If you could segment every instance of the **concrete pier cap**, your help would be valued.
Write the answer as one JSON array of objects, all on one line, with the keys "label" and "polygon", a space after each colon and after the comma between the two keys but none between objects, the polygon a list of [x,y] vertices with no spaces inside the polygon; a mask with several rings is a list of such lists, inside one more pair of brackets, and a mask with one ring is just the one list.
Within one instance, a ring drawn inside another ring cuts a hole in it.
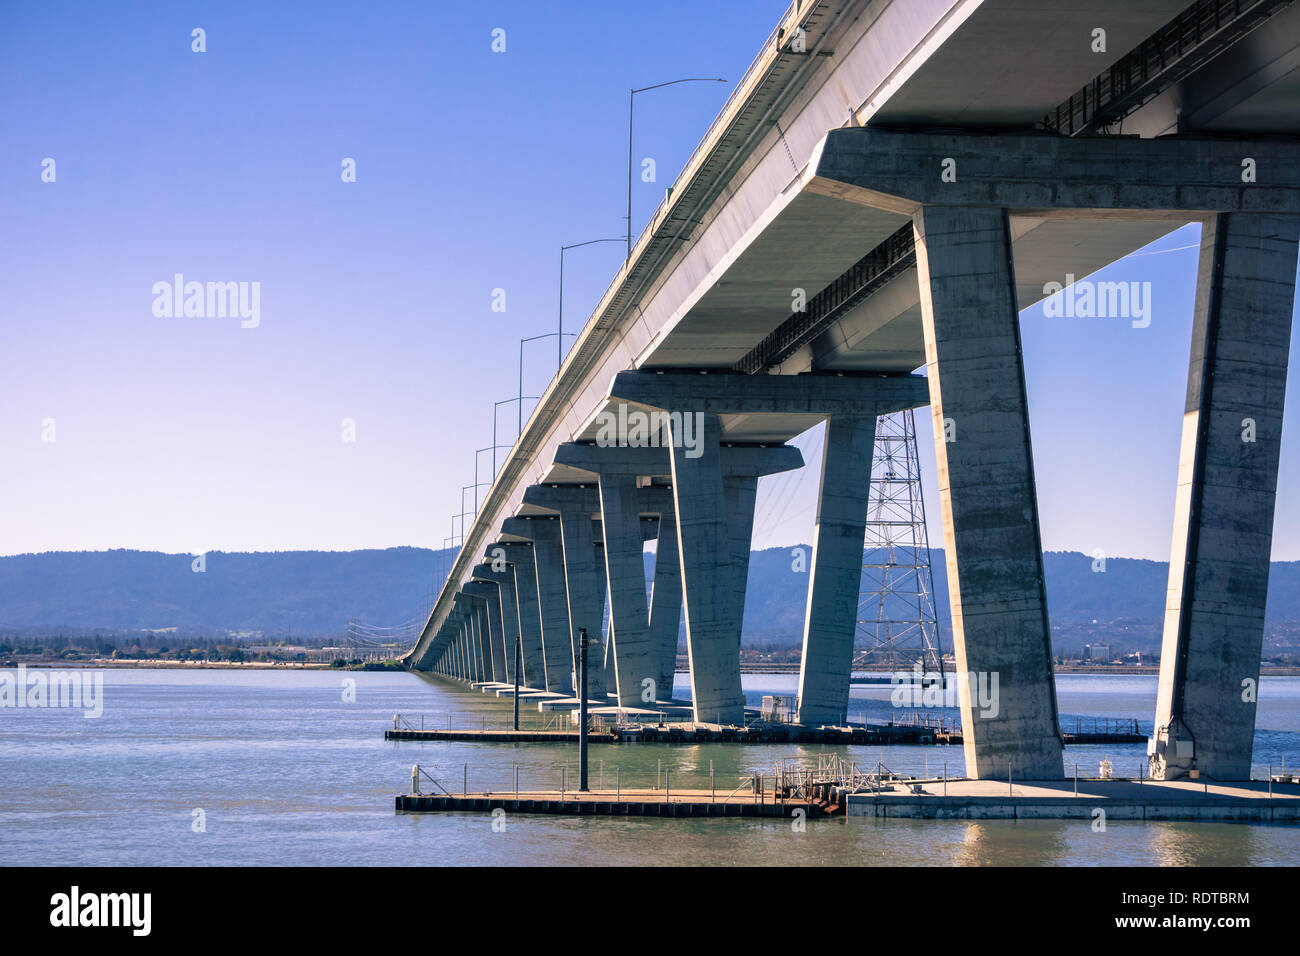
[{"label": "concrete pier cap", "polygon": [[[993,207],[1063,217],[1073,214],[1086,217],[1171,218],[1187,221],[1218,212],[1300,213],[1300,142],[1292,138],[1179,135],[1145,139],[1137,136],[1069,137],[1021,131],[993,133],[957,131],[921,132],[861,127],[831,130],[815,148],[802,180],[804,190],[912,217],[924,205]],[[1247,159],[1254,175],[1242,176]]]},{"label": "concrete pier cap", "polygon": [[630,370],[616,374],[609,389],[610,401],[623,401],[654,409],[724,415],[764,414],[768,415],[815,416],[888,414],[877,410],[884,408],[894,411],[928,405],[929,397],[925,376],[907,374],[863,372],[845,373],[809,373],[794,375],[748,375],[727,371],[702,374],[698,371]]}]

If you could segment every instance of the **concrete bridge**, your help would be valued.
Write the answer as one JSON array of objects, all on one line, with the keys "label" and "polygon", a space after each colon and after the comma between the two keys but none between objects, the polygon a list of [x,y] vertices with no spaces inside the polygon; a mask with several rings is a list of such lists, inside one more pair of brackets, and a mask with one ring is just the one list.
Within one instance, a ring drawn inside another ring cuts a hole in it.
[{"label": "concrete bridge", "polygon": [[[933,418],[957,671],[997,678],[997,708],[960,695],[969,776],[1059,779],[1062,763],[1018,312],[1043,297],[1046,284],[1088,274],[1190,221],[1203,223],[1152,770],[1169,779],[1194,770],[1221,780],[1249,776],[1274,506],[1300,223],[1300,10],[1288,0],[797,0],[781,20],[640,237],[510,452],[478,513],[407,665],[470,681],[507,681],[517,638],[525,683],[554,694],[573,695],[578,628],[597,636],[609,597],[609,644],[593,648],[590,681],[594,703],[648,709],[670,694],[679,621],[684,607],[694,716],[703,723],[744,719],[738,656],[757,479],[806,464],[788,439],[825,420],[821,477],[799,681],[798,720],[811,725],[845,722],[875,418],[928,404]],[[642,558],[646,538],[659,539],[652,592],[647,598]]]}]

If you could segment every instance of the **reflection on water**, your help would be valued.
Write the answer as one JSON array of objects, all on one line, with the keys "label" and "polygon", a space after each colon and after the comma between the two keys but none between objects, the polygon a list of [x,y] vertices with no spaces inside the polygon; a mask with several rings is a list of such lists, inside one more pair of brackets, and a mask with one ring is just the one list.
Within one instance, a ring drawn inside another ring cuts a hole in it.
[{"label": "reflection on water", "polygon": [[958,865],[1037,866],[1059,865],[1066,862],[1067,841],[1066,836],[1067,825],[1073,827],[1077,825],[1073,822],[1045,820],[1016,823],[1005,821],[971,821],[960,824],[964,830],[961,847],[953,862]]},{"label": "reflection on water", "polygon": [[[409,785],[411,763],[418,762],[451,790],[510,790],[517,766],[522,787],[559,787],[562,767],[570,787],[577,778],[577,746],[387,743],[381,737],[397,712],[441,723],[449,710],[461,726],[508,717],[510,703],[437,679],[402,673],[105,671],[104,716],[88,721],[78,711],[0,709],[0,850],[8,861],[38,864],[641,864],[1036,865],[1259,865],[1300,863],[1300,827],[1115,822],[1095,833],[1088,821],[985,821],[842,819],[810,822],[802,833],[785,820],[661,820],[510,815],[501,834],[484,814],[395,815],[391,797]],[[770,768],[779,758],[836,751],[851,761],[912,773],[963,772],[961,747],[854,748],[715,745],[598,745],[591,752],[592,784],[646,786],[667,778],[673,788],[716,786],[720,800],[754,770]],[[1064,675],[1057,681],[1061,712],[1068,717],[1137,717],[1148,732],[1156,681],[1148,677]],[[1300,761],[1300,678],[1264,678],[1261,691],[1256,775],[1283,756]],[[1069,748],[1066,761],[1091,774],[1105,755],[1121,773],[1133,772],[1145,755],[1142,745]],[[853,713],[893,717],[887,686],[854,687]],[[744,680],[752,704],[765,693],[794,693],[796,677],[754,674]],[[343,679],[356,680],[356,702],[343,702]],[[205,811],[206,832],[192,831],[194,809]],[[690,690],[679,676],[678,695]]]}]

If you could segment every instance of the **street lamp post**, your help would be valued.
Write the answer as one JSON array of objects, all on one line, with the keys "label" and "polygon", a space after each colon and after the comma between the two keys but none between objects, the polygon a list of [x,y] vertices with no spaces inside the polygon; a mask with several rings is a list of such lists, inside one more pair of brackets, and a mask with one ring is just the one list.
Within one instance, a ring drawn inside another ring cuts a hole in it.
[{"label": "street lamp post", "polygon": [[484,451],[495,450],[491,448],[485,448],[475,450],[474,471],[474,483],[472,484],[474,501],[474,515],[476,518],[479,510],[479,488],[486,486],[490,487],[490,482],[479,482],[479,457]]},{"label": "street lamp post", "polygon": [[478,487],[486,486],[490,488],[493,482],[478,482],[478,456],[485,452],[491,451],[492,455],[492,477],[494,481],[496,477],[496,452],[498,448],[507,448],[511,446],[501,446],[494,443],[492,445],[476,450],[475,457],[475,513],[477,516],[478,508]]},{"label": "street lamp post", "polygon": [[588,712],[587,698],[588,694],[588,638],[586,628],[580,626],[579,633],[580,654],[579,669],[579,765],[580,772],[579,791],[588,792],[588,751],[587,734]]},{"label": "street lamp post", "polygon": [[631,207],[633,164],[632,158],[634,97],[638,93],[687,82],[728,82],[722,78],[684,78],[641,88],[630,89],[629,100],[627,205],[627,213],[626,258],[630,260],[632,232],[632,216]]},{"label": "street lamp post", "polygon": [[[464,497],[467,490],[473,488],[477,496],[477,485],[462,486],[461,493],[461,508],[460,513],[452,515],[452,525],[453,533],[451,541],[455,542],[459,554],[459,549],[463,548],[464,542],[464,518],[471,513],[466,511]],[[455,524],[458,518],[460,523],[459,541],[456,541],[456,537]],[[451,567],[449,564],[447,577],[449,578]],[[477,507],[474,513],[477,514]]]},{"label": "street lamp post", "polygon": [[[562,339],[565,333],[561,332],[544,333],[520,339],[518,379],[519,399],[519,411],[518,436],[522,436],[522,403],[524,399],[523,392],[523,368],[524,344],[554,336],[560,336],[560,353],[562,362]],[[529,396],[528,398],[536,400],[538,396]],[[561,326],[562,324],[562,301],[561,303]],[[571,337],[577,333],[567,333]]]},{"label": "street lamp post", "polygon": [[519,731],[519,706],[520,684],[520,658],[522,638],[522,633],[516,628],[516,641],[514,642],[513,665],[514,688],[513,715],[513,727],[514,731]]},{"label": "street lamp post", "polygon": [[563,351],[562,347],[564,334],[563,329],[563,302],[564,280],[564,255],[567,250],[604,242],[620,242],[616,237],[612,239],[597,239],[579,243],[560,246],[559,298],[559,314],[557,346],[557,374],[562,365]]},{"label": "street lamp post", "polygon": [[458,516],[460,519],[460,544],[463,545],[464,539],[464,519],[467,515],[476,514],[478,511],[468,512],[465,507],[465,491],[474,490],[476,495],[477,485],[467,485],[462,487],[461,492],[461,510]]},{"label": "street lamp post", "polygon": [[[493,429],[493,477],[496,477],[496,462],[495,449],[511,447],[497,444],[497,411],[500,406],[518,402],[520,410],[519,415],[519,435],[522,435],[522,401],[526,399],[535,400],[537,396],[522,396],[522,386],[518,397],[494,402]],[[522,383],[522,371],[521,373],[521,385]]]},{"label": "street lamp post", "polygon": [[523,389],[523,372],[524,344],[550,336],[548,332],[540,335],[525,338],[521,338],[519,348],[518,375],[518,394],[519,398],[518,415],[518,426],[517,441],[522,435],[522,415]]},{"label": "street lamp post", "polygon": [[452,535],[443,539],[443,558],[439,564],[443,586],[445,586],[446,582],[450,575],[451,566],[453,559],[450,553],[455,543],[455,517],[453,514],[451,522]]}]

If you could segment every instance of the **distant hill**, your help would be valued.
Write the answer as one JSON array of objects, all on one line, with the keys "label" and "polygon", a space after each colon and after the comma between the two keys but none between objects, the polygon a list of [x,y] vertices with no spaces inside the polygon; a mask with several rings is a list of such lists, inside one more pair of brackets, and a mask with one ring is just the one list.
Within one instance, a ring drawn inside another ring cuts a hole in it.
[{"label": "distant hill", "polygon": [[192,571],[193,556],[126,550],[99,552],[53,552],[0,557],[0,628],[59,627],[122,630],[174,627],[189,631],[260,631],[273,636],[342,634],[350,618],[380,625],[397,624],[428,612],[434,578],[440,566],[440,552],[410,547],[342,552],[308,551],[236,553],[208,552],[203,573]]},{"label": "distant hill", "polygon": [[[1104,572],[1093,572],[1093,557],[1077,552],[1046,552],[1044,557],[1049,613],[1054,629],[1099,623],[1146,624],[1145,633],[1158,633],[1163,616],[1168,563],[1141,559],[1107,558]],[[752,552],[746,603],[745,641],[786,641],[801,636],[809,575],[793,570],[796,548],[775,548]],[[1300,622],[1300,561],[1272,563],[1266,619],[1271,623]],[[947,643],[949,609],[945,557],[942,549],[931,549],[934,604]],[[812,549],[802,545],[809,557]]]},{"label": "distant hill", "polygon": [[[420,547],[342,552],[305,551],[242,553],[209,552],[204,573],[191,571],[192,556],[124,550],[101,552],[56,552],[0,557],[0,629],[57,628],[124,630],[173,627],[195,632],[261,632],[267,635],[340,635],[350,618],[378,625],[395,625],[427,613],[436,578],[449,555]],[[1109,558],[1104,573],[1093,573],[1091,557],[1075,552],[1048,552],[1044,561],[1053,627],[1114,622],[1134,622],[1148,638],[1161,621],[1167,572],[1165,562]],[[805,545],[802,566],[791,548],[772,548],[752,553],[745,617],[745,643],[793,643],[801,637],[808,576],[805,569],[812,550]],[[1273,564],[1268,615],[1270,622],[1300,622],[1300,561]],[[936,549],[931,553],[935,602],[940,622],[946,627],[948,604],[943,551]],[[654,559],[647,555],[647,574]]]}]

